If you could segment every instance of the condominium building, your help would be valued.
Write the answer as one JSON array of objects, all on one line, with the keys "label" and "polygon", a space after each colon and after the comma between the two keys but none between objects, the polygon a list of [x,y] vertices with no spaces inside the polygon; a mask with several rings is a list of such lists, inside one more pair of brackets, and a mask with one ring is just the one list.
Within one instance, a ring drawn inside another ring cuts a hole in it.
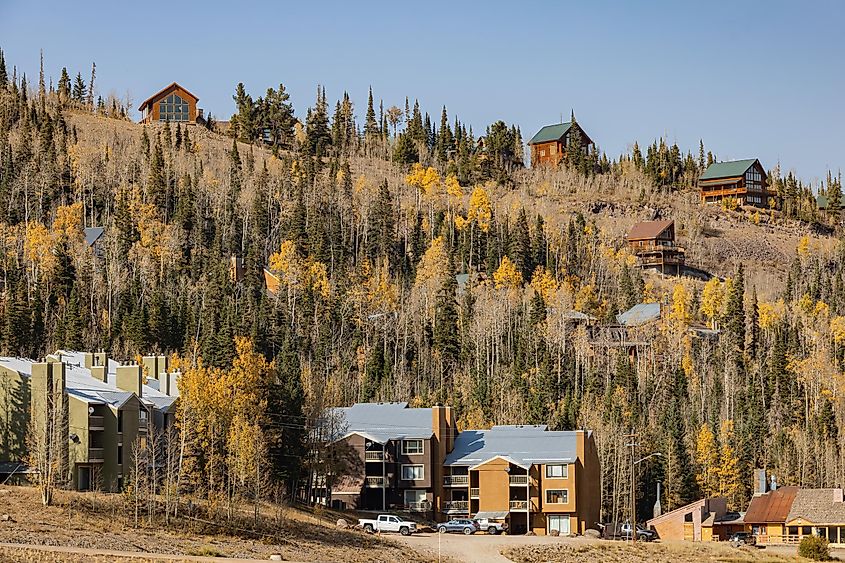
[{"label": "condominium building", "polygon": [[326,495],[325,502],[339,508],[354,508],[360,510],[404,510],[424,512],[440,522],[455,517],[489,518],[507,521],[513,533],[532,532],[543,535],[554,529],[562,534],[582,533],[599,520],[600,501],[599,462],[593,434],[589,431],[551,431],[544,425],[495,426],[488,430],[457,430],[453,408],[439,405],[429,408],[409,408],[406,403],[360,403],[347,408],[335,409],[339,438],[355,452],[358,462]]},{"label": "condominium building", "polygon": [[[142,364],[121,365],[107,358],[105,353],[87,353],[60,351],[40,361],[0,356],[0,479],[24,475],[35,469],[29,467],[31,441],[44,437],[48,428],[58,428],[50,435],[59,438],[62,444],[62,481],[77,490],[121,491],[128,475],[135,444],[156,429],[161,430],[172,424],[178,386],[169,384],[178,378],[178,374],[168,373],[164,357],[147,357]],[[144,374],[145,367],[164,370],[155,377]],[[166,380],[171,394],[160,391],[161,380]]]}]

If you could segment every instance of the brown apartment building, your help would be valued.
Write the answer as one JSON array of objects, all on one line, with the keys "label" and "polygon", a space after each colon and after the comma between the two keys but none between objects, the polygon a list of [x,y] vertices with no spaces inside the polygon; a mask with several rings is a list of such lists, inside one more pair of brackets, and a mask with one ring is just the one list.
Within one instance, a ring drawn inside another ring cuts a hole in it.
[{"label": "brown apartment building", "polygon": [[325,501],[335,507],[363,510],[404,510],[422,512],[439,521],[461,517],[488,518],[507,522],[512,532],[545,534],[553,529],[563,534],[582,533],[598,521],[600,508],[599,463],[594,438],[591,431],[550,431],[543,425],[496,426],[488,430],[457,430],[452,407],[409,408],[406,403],[359,403],[347,408],[337,409],[340,439],[348,444],[358,460],[357,469],[333,486]]}]

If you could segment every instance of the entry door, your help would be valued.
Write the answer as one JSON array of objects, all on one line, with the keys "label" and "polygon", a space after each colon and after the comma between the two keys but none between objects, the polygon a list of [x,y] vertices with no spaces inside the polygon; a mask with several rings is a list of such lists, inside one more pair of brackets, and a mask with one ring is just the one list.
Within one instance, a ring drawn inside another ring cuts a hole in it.
[{"label": "entry door", "polygon": [[548,531],[557,530],[562,536],[570,534],[570,520],[568,515],[548,515]]},{"label": "entry door", "polygon": [[78,467],[77,485],[79,491],[87,491],[91,490],[91,468],[87,466]]}]

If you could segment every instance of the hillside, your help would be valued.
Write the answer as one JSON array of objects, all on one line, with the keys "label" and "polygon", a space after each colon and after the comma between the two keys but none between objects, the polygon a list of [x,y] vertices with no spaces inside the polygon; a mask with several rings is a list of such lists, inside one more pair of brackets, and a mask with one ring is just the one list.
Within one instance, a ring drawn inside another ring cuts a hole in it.
[{"label": "hillside", "polygon": [[[833,486],[845,480],[839,439],[845,430],[842,363],[845,352],[845,254],[838,238],[813,234],[832,231],[833,219],[817,211],[810,188],[772,171],[772,182],[784,196],[782,209],[762,212],[701,206],[692,187],[711,155],[697,159],[661,142],[613,161],[595,151],[569,151],[559,169],[526,169],[520,129],[497,120],[479,137],[444,113],[439,128],[415,105],[389,127],[386,115],[357,122],[349,99],[339,100],[333,117],[324,91],[299,122],[282,96],[254,103],[243,91],[229,129],[240,142],[197,126],[136,125],[118,117],[123,113],[57,92],[32,92],[24,83],[5,80],[0,89],[0,240],[3,277],[1,353],[39,358],[57,349],[104,350],[119,361],[154,352],[168,354],[183,371],[176,428],[191,461],[179,467],[179,494],[211,501],[218,519],[227,503],[259,502],[272,494],[306,496],[313,471],[335,477],[344,470],[315,421],[325,407],[363,401],[406,401],[421,405],[446,402],[456,408],[462,428],[521,422],[595,430],[602,464],[602,516],[624,518],[628,485],[624,434],[636,428],[643,449],[665,454],[644,464],[637,496],[643,514],[654,506],[654,481],[664,482],[666,509],[703,495],[724,494],[734,508],[746,506],[754,467],[766,467],[783,484]],[[623,243],[633,222],[657,217],[674,219],[689,262],[718,277],[706,283],[643,272]],[[643,301],[664,303],[662,318],[632,332],[634,345],[618,345],[601,336],[617,314]],[[91,248],[84,241],[82,228],[103,226],[106,234]],[[266,291],[265,267],[279,280],[278,291]],[[571,318],[572,309],[596,319],[585,325]],[[257,141],[272,124],[274,147]]]}]

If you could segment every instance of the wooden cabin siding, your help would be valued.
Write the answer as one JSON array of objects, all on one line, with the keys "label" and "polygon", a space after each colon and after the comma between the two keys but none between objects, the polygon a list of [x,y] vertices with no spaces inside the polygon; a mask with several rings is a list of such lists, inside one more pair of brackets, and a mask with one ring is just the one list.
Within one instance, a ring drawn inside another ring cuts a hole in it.
[{"label": "wooden cabin siding", "polygon": [[749,205],[764,208],[769,208],[771,199],[777,195],[768,189],[769,185],[766,173],[758,161],[751,166],[761,177],[761,189],[749,189],[746,180],[747,172],[739,176],[724,178],[718,178],[699,181],[700,198],[702,203],[717,203],[728,197],[740,199],[740,205]]},{"label": "wooden cabin siding", "polygon": [[142,119],[140,123],[154,123],[159,121],[160,117],[160,102],[172,94],[176,94],[188,103],[188,121],[183,123],[195,124],[197,119],[197,99],[189,92],[176,84],[164,90],[148,103]]}]

